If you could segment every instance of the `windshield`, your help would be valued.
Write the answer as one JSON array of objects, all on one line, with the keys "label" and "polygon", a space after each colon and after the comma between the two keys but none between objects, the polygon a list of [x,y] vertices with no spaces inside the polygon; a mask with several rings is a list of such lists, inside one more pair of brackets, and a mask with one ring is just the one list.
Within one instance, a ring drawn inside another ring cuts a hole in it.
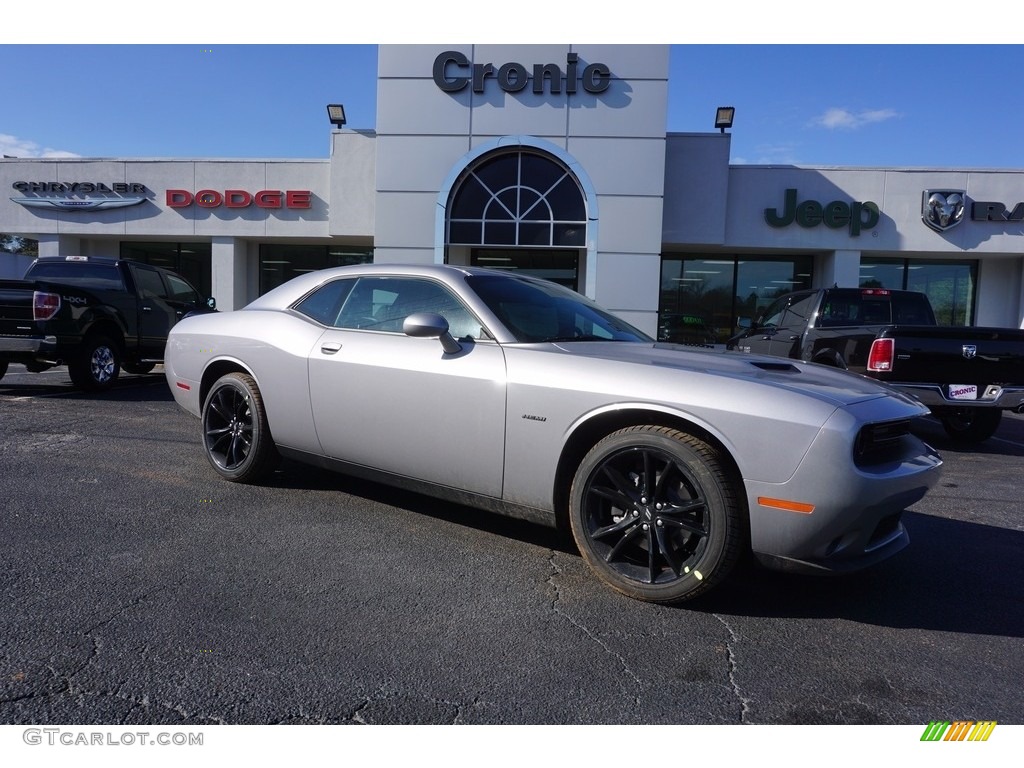
[{"label": "windshield", "polygon": [[527,278],[510,278],[506,275],[475,275],[467,278],[467,282],[519,342],[590,341],[653,341],[650,337],[576,292],[555,283]]}]

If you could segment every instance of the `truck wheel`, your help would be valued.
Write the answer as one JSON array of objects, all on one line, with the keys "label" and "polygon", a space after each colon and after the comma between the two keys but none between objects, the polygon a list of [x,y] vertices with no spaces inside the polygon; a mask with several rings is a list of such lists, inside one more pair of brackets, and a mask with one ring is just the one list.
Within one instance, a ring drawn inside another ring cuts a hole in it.
[{"label": "truck wheel", "polygon": [[953,412],[943,413],[940,417],[943,427],[949,437],[955,442],[963,444],[972,444],[981,442],[991,437],[997,430],[1002,418],[1002,411],[998,409],[965,408]]},{"label": "truck wheel", "polygon": [[86,338],[74,359],[69,362],[69,373],[73,383],[82,390],[93,392],[104,391],[112,387],[120,374],[120,348],[113,340],[103,335],[94,335]]}]

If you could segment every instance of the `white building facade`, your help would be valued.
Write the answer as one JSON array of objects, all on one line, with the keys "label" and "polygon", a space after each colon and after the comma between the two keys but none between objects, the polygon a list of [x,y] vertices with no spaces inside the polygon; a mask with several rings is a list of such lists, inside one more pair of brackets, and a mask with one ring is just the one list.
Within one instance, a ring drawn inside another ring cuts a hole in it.
[{"label": "white building facade", "polygon": [[[377,78],[377,118],[374,130],[333,130],[330,157],[321,160],[139,159],[0,159],[0,231],[39,240],[40,254],[130,257],[178,270],[225,310],[236,309],[304,270],[357,262],[470,264],[531,272],[573,286],[651,334],[667,334],[671,317],[694,317],[721,342],[779,294],[795,288],[837,285],[924,289],[943,323],[1024,327],[1024,172],[999,170],[811,167],[731,165],[729,133],[667,134],[668,45],[456,45],[380,45]],[[0,265],[10,278],[25,265],[9,258]]]}]

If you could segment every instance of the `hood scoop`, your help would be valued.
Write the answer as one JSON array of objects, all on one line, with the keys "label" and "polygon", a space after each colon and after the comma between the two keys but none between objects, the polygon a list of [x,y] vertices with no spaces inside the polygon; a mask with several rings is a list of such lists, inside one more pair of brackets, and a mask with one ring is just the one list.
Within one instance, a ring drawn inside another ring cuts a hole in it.
[{"label": "hood scoop", "polygon": [[751,365],[765,371],[770,372],[793,373],[800,373],[800,369],[790,363],[786,362],[754,361]]}]

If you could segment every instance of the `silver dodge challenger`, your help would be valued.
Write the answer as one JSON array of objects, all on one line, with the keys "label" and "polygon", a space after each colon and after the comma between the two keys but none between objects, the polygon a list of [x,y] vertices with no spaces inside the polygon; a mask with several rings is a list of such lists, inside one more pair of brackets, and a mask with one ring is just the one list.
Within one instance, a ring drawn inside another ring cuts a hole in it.
[{"label": "silver dodge challenger", "polygon": [[268,476],[282,457],[569,530],[587,564],[606,585],[630,597],[664,604],[689,600],[718,585],[746,552],[772,567],[811,572],[848,572],[872,565],[900,551],[909,541],[900,513],[923,497],[940,476],[941,457],[911,433],[911,424],[928,410],[916,401],[865,377],[813,364],[659,343],[569,288],[511,272],[450,266],[366,265],[309,272],[265,294],[239,311],[186,317],[171,330],[165,357],[166,378],[178,404],[200,419],[202,449],[216,473],[230,482],[255,483]]}]

